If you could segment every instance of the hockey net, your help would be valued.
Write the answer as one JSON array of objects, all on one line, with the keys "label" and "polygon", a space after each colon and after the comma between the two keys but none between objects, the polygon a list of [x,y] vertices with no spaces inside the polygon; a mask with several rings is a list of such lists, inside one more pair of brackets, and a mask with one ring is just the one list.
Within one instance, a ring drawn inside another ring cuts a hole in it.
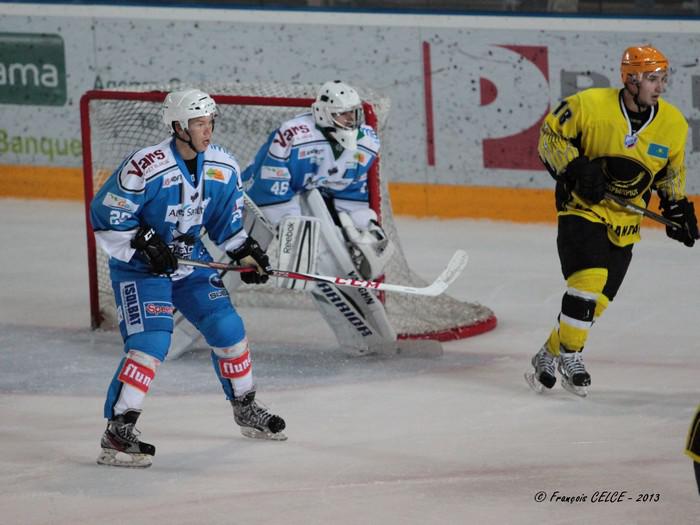
[{"label": "hockey net", "polygon": [[[167,91],[189,87],[181,85],[174,86],[140,86],[136,89],[87,91],[81,99],[81,117],[91,319],[93,328],[111,329],[117,326],[117,316],[109,274],[107,256],[97,249],[89,218],[89,205],[95,193],[129,153],[146,146],[162,141],[168,132],[161,120],[161,105]],[[216,123],[214,142],[224,145],[234,153],[242,169],[250,162],[271,131],[291,117],[308,110],[318,88],[314,85],[261,83],[263,84],[200,85],[195,86],[211,94],[217,103],[218,117]],[[424,297],[399,294],[385,294],[384,301],[389,318],[400,339],[428,339],[446,341],[463,338],[490,330],[497,324],[492,311],[483,305],[459,301],[446,294],[436,297]],[[370,204],[380,217],[385,230],[396,245],[396,251],[385,272],[385,281],[417,287],[427,285],[426,281],[410,269],[401,245],[392,212],[388,189],[390,169],[379,161],[371,172],[369,181]],[[244,306],[285,308],[314,307],[308,294],[273,287],[244,285],[236,289],[231,298],[237,307]],[[368,89],[358,88],[364,102],[367,122],[380,132],[389,114],[390,100]],[[383,139],[382,147],[385,152],[388,144]],[[274,266],[275,256],[273,252],[270,256]]]}]

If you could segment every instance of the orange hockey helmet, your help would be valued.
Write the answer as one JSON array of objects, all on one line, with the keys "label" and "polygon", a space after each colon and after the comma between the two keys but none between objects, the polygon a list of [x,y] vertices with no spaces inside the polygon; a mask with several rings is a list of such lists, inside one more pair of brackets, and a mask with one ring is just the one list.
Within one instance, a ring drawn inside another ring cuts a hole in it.
[{"label": "orange hockey helmet", "polygon": [[641,79],[641,74],[648,72],[652,72],[664,70],[668,70],[669,63],[666,57],[657,49],[651,46],[648,45],[644,46],[636,46],[627,48],[623,54],[621,62],[621,75],[622,83],[626,85],[629,75],[635,76],[639,75],[639,79]]}]

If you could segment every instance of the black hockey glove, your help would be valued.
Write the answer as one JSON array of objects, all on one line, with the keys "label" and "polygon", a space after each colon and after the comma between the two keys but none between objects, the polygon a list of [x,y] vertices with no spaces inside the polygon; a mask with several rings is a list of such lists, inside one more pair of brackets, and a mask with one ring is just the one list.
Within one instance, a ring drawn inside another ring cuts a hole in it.
[{"label": "black hockey glove", "polygon": [[143,225],[138,230],[135,236],[131,241],[131,247],[135,249],[139,252],[149,265],[152,273],[157,274],[170,274],[176,271],[178,267],[177,259],[170,249],[155,231],[153,228],[147,225]]},{"label": "black hockey glove", "polygon": [[697,221],[694,209],[694,204],[686,198],[681,199],[677,201],[671,201],[661,197],[660,207],[662,212],[662,216],[677,223],[682,227],[679,229],[666,226],[666,232],[667,236],[682,243],[688,247],[692,247],[696,239],[700,238]]},{"label": "black hockey glove", "polygon": [[238,248],[227,253],[236,264],[243,266],[255,266],[257,271],[241,272],[241,280],[248,284],[261,284],[267,282],[269,278],[269,274],[272,270],[268,257],[261,248],[257,241],[250,237]]},{"label": "black hockey glove", "polygon": [[596,160],[590,161],[586,156],[579,156],[569,163],[564,174],[565,179],[568,187],[572,189],[583,199],[593,204],[596,204],[603,200],[606,189],[606,177],[602,170],[601,161]]}]

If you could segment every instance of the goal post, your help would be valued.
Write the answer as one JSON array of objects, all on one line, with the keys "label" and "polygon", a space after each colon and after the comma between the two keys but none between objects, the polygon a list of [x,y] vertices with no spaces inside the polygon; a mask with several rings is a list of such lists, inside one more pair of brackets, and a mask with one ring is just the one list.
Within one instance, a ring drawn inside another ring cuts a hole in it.
[{"label": "goal post", "polygon": [[[186,86],[145,86],[121,90],[90,90],[81,97],[80,104],[89,289],[92,328],[114,328],[118,323],[110,281],[107,256],[97,249],[90,221],[90,203],[95,193],[129,153],[163,140],[168,132],[160,117],[161,105],[168,91]],[[218,115],[213,142],[223,145],[233,152],[242,170],[253,158],[270,133],[284,121],[310,109],[318,87],[314,85],[262,83],[259,84],[203,85],[197,87],[209,93],[216,102]],[[401,339],[431,339],[441,341],[459,339],[487,331],[496,326],[496,318],[492,311],[483,305],[459,301],[445,294],[434,298],[397,296],[387,293],[384,300],[389,318]],[[386,269],[385,280],[411,286],[423,286],[427,283],[410,269],[406,260],[394,222],[388,190],[389,171],[383,163],[381,153],[367,178],[370,203],[397,248]],[[238,288],[231,296],[235,306],[256,306],[297,307],[305,301],[312,303],[307,294],[265,285]],[[389,114],[390,100],[368,89],[358,89],[362,96],[366,121],[380,134]],[[386,151],[387,144],[383,139],[382,150]]]}]

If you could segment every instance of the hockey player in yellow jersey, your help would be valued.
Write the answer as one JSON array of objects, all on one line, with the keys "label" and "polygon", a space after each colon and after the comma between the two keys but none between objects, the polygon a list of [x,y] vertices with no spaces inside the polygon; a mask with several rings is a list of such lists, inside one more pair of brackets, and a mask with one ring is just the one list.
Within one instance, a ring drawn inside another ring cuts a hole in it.
[{"label": "hockey player in yellow jersey", "polygon": [[687,436],[685,453],[693,460],[693,466],[699,494],[700,494],[700,405],[696,411]]},{"label": "hockey player in yellow jersey", "polygon": [[590,88],[564,99],[543,121],[537,153],[556,182],[555,194],[558,217],[557,247],[562,270],[567,286],[556,325],[541,349],[532,359],[533,370],[524,375],[534,391],[541,392],[554,386],[558,368],[564,388],[580,396],[587,396],[591,378],[583,362],[582,353],[590,328],[614,298],[623,280],[631,260],[633,246],[640,238],[641,215],[605,197],[606,192],[646,209],[653,189],[660,196],[662,216],[678,224],[678,228],[666,227],[667,235],[691,248],[699,237],[693,204],[685,195],[685,149],[688,124],[677,108],[660,97],[668,82],[669,62],[660,51],[649,45],[625,49],[621,63],[622,88]]}]

